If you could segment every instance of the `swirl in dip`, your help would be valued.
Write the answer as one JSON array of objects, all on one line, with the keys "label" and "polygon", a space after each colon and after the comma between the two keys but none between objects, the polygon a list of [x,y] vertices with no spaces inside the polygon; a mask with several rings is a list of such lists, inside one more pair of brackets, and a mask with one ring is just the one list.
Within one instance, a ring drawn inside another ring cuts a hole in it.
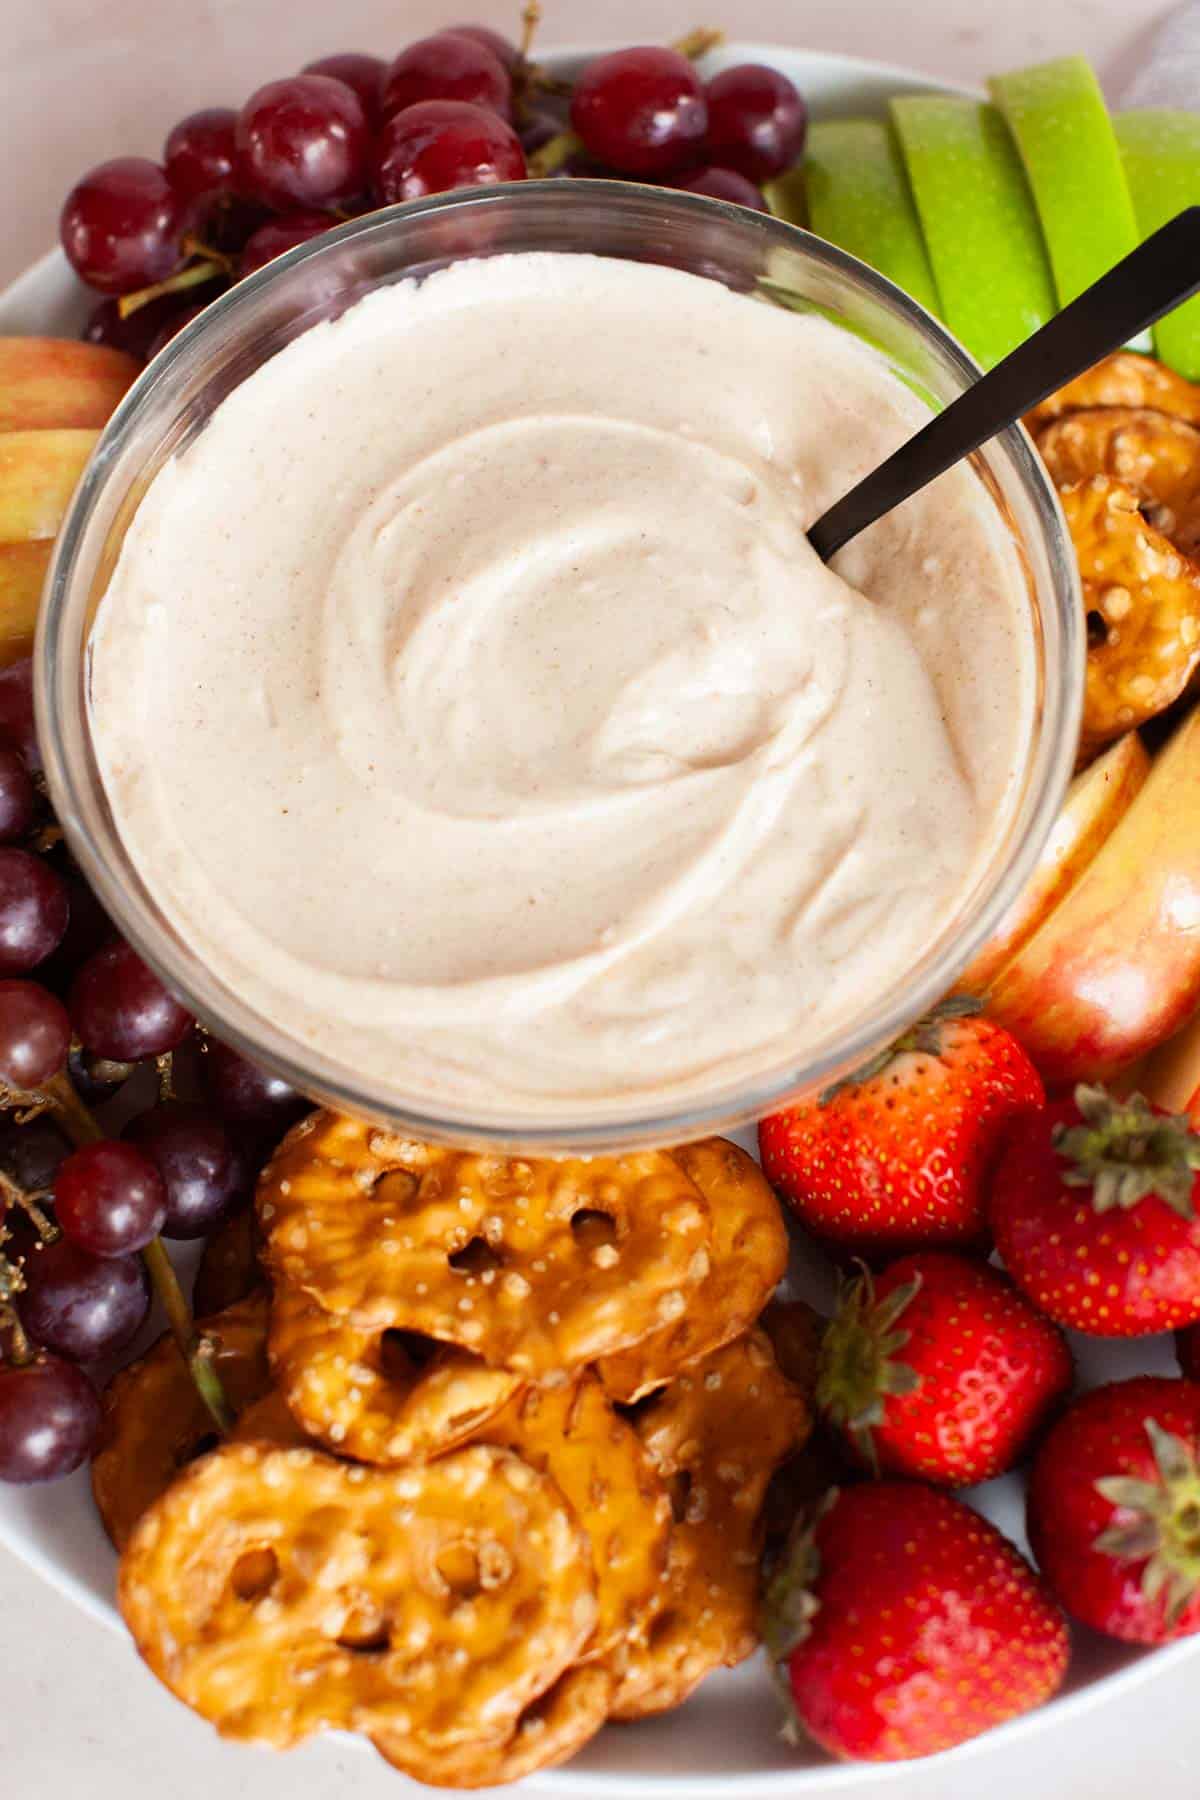
[{"label": "swirl in dip", "polygon": [[605,1105],[688,1096],[749,1077],[803,1049],[901,979],[947,925],[1006,819],[1031,726],[1035,660],[1027,590],[1015,547],[976,474],[957,468],[822,567],[804,536],[817,514],[929,416],[878,353],[819,316],[799,316],[675,269],[584,255],[531,253],[469,262],[379,291],[295,340],[226,398],[199,436],[153,479],[128,532],[91,638],[90,707],[96,752],[119,834],[162,911],[223,982],[297,1041],[389,1082],[414,1104],[568,1120]]}]

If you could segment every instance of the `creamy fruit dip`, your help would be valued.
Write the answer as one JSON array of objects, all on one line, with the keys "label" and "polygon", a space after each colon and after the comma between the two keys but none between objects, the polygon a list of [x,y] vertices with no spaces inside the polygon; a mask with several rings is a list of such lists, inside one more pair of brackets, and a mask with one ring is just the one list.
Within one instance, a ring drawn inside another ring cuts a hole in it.
[{"label": "creamy fruit dip", "polygon": [[605,1104],[678,1097],[747,1077],[806,1047],[901,978],[943,929],[1005,817],[1030,728],[1035,658],[1026,589],[1014,545],[976,475],[956,469],[823,567],[804,536],[815,515],[929,416],[876,352],[820,317],[796,315],[682,271],[582,255],[535,253],[471,262],[378,292],[292,343],[229,395],[195,441],[157,474],[135,515],[92,634],[90,703],[95,746],[116,825],[147,886],[182,936],[232,990],[296,1039],[402,1090],[412,1103],[571,1119]]}]

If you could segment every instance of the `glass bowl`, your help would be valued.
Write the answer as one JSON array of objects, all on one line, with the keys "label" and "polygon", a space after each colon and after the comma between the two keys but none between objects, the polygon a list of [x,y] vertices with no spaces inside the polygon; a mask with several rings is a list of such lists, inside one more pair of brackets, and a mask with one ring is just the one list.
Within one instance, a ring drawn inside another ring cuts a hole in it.
[{"label": "glass bowl", "polygon": [[162,352],[129,392],[104,433],[58,537],[35,651],[37,704],[47,777],[68,844],[121,931],[216,1035],[324,1103],[433,1141],[576,1154],[685,1140],[759,1116],[787,1098],[819,1089],[868,1057],[941,997],[985,942],[1029,875],[1055,818],[1075,758],[1084,666],[1083,617],[1074,554],[1052,489],[1025,433],[1014,427],[979,453],[977,467],[1016,542],[1026,575],[1037,672],[1031,731],[1008,819],[978,875],[921,959],[864,1010],[781,1064],[763,1068],[751,1083],[719,1083],[690,1102],[631,1100],[580,1107],[577,1119],[427,1106],[368,1068],[351,1066],[294,1041],[195,955],[151,897],[114,827],[91,741],[86,691],[89,628],[138,500],[163,463],[197,434],[223,397],[290,340],[380,286],[428,273],[458,258],[528,250],[581,251],[679,266],[747,292],[785,290],[792,305],[815,310],[873,343],[935,410],[962,392],[979,374],[967,354],[918,306],[876,273],[811,235],[770,217],[693,195],[624,183],[571,180],[530,182],[437,197],[379,211],[284,255],[219,298]]}]

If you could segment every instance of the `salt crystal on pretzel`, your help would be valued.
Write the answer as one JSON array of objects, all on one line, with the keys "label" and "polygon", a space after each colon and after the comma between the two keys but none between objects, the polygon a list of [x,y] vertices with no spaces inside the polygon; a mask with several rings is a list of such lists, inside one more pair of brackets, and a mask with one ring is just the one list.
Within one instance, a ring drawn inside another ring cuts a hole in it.
[{"label": "salt crystal on pretzel", "polygon": [[713,1242],[707,1273],[682,1316],[630,1348],[599,1360],[598,1371],[610,1396],[620,1401],[633,1402],[667,1382],[681,1369],[746,1331],[760,1314],[783,1275],[788,1258],[788,1239],[778,1200],[753,1158],[730,1141],[714,1137],[669,1152],[706,1198],[713,1218]]},{"label": "salt crystal on pretzel", "polygon": [[605,1723],[613,1687],[613,1676],[602,1665],[586,1664],[573,1666],[523,1712],[511,1734],[501,1743],[465,1745],[431,1754],[400,1734],[379,1734],[372,1740],[385,1759],[414,1779],[430,1785],[466,1789],[496,1786],[520,1780],[538,1770],[556,1766],[574,1755]]},{"label": "salt crystal on pretzel", "polygon": [[712,1234],[709,1206],[692,1180],[669,1154],[660,1152],[557,1161],[465,1153],[423,1145],[327,1112],[284,1140],[260,1181],[257,1206],[267,1239],[267,1263],[279,1278],[307,1292],[321,1307],[364,1327],[405,1329],[461,1345],[493,1363],[535,1378],[568,1370],[634,1343],[681,1316],[708,1273]]},{"label": "salt crystal on pretzel", "polygon": [[231,1442],[193,1466],[142,1517],[122,1555],[118,1594],[121,1611],[144,1660],[173,1693],[230,1737],[287,1747],[327,1728],[401,1734],[428,1751],[509,1738],[524,1711],[572,1664],[595,1628],[596,1597],[588,1545],[555,1484],[506,1450],[476,1445],[398,1472],[346,1465],[315,1451]]},{"label": "salt crystal on pretzel", "polygon": [[671,1493],[674,1521],[666,1580],[644,1644],[618,1649],[612,1660],[618,1681],[611,1716],[628,1721],[680,1705],[710,1671],[742,1661],[757,1647],[763,1502],[774,1469],[805,1442],[812,1418],[802,1395],[779,1373],[768,1338],[756,1330],[716,1351],[635,1409],[635,1430]]},{"label": "salt crystal on pretzel", "polygon": [[366,1329],[325,1311],[301,1291],[281,1283],[272,1300],[268,1344],[272,1370],[290,1409],[305,1432],[339,1454],[382,1466],[424,1459],[462,1443],[509,1401],[522,1386],[520,1375],[488,1366],[461,1348],[385,1328]]},{"label": "salt crystal on pretzel", "polygon": [[1098,475],[1062,490],[1060,497],[1077,554],[1090,627],[1083,726],[1084,755],[1154,716],[1179,697],[1200,660],[1200,568],[1146,521],[1134,492],[1110,476]]},{"label": "salt crystal on pretzel", "polygon": [[554,1480],[572,1507],[590,1543],[598,1588],[597,1627],[585,1653],[588,1660],[600,1660],[619,1645],[636,1645],[643,1636],[658,1595],[667,1561],[671,1514],[666,1490],[632,1427],[615,1413],[598,1380],[586,1373],[573,1382],[552,1387],[527,1386],[476,1433],[473,1441],[507,1447]]},{"label": "salt crystal on pretzel", "polygon": [[1065,487],[1099,474],[1110,475],[1134,493],[1149,524],[1182,551],[1192,555],[1200,541],[1200,429],[1179,419],[1145,409],[1110,407],[1077,411],[1044,427],[1037,436],[1039,450],[1057,486]]}]

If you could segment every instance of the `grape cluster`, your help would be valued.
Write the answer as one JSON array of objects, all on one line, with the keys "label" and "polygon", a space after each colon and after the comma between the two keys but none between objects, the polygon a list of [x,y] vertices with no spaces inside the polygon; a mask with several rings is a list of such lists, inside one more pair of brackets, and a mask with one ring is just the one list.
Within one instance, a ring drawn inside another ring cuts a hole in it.
[{"label": "grape cluster", "polygon": [[[6,1110],[0,1126],[0,1480],[35,1482],[68,1473],[91,1452],[100,1426],[100,1406],[87,1369],[124,1351],[145,1324],[152,1301],[144,1253],[160,1238],[202,1238],[247,1198],[263,1156],[306,1105],[293,1089],[214,1041],[205,1039],[201,1056],[192,1017],[114,928],[65,849],[41,794],[27,660],[0,672],[0,1101]],[[161,1097],[128,1121],[119,1137],[107,1135],[89,1108],[116,1093],[146,1061],[156,1063]],[[204,1098],[177,1099],[172,1087],[192,1055],[191,1083]]]},{"label": "grape cluster", "polygon": [[[168,134],[160,164],[140,157],[118,157],[88,172],[67,197],[59,224],[64,251],[83,280],[102,294],[84,336],[148,360],[231,281],[346,219],[380,206],[459,188],[552,174],[626,177],[668,185],[762,210],[761,184],[794,163],[804,147],[805,104],[789,80],[765,65],[738,64],[703,82],[684,45],[631,47],[595,59],[570,90],[544,77],[527,52],[488,27],[464,23],[413,42],[390,62],[359,52],[336,52],[257,89],[241,108],[209,107],[183,118]],[[704,50],[717,34],[697,34],[690,51]]]}]

